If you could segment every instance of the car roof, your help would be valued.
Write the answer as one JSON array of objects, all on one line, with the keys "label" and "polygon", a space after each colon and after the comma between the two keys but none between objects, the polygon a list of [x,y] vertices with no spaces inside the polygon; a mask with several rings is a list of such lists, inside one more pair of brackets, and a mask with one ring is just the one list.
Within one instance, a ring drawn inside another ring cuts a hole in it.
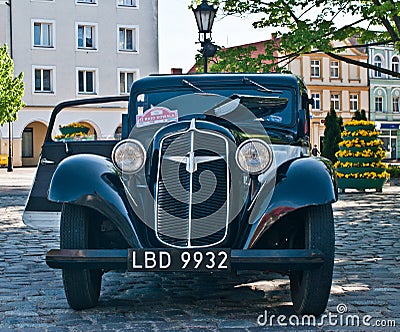
[{"label": "car roof", "polygon": [[144,90],[150,90],[165,89],[173,87],[179,88],[188,85],[182,82],[185,80],[197,86],[225,86],[242,84],[244,78],[250,79],[260,84],[279,86],[288,86],[298,88],[299,86],[297,77],[290,74],[267,73],[257,74],[251,73],[253,74],[201,74],[179,75],[152,75],[135,81],[132,87],[131,91],[136,92]]}]

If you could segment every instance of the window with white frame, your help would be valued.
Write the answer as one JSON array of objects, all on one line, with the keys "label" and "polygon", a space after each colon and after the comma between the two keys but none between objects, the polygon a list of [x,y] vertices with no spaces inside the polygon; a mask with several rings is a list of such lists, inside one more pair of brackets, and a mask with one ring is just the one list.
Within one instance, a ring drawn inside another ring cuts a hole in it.
[{"label": "window with white frame", "polygon": [[33,92],[36,93],[53,93],[55,92],[54,85],[54,73],[55,71],[54,67],[33,67]]},{"label": "window with white frame", "polygon": [[138,48],[137,47],[137,27],[131,26],[119,26],[118,29],[118,50],[121,51],[125,51],[136,52]]},{"label": "window with white frame", "polygon": [[350,94],[349,101],[350,99],[350,111],[357,111],[359,108],[359,98],[358,94]]},{"label": "window with white frame", "polygon": [[375,111],[378,112],[383,112],[383,97],[381,96],[376,96],[375,99]]},{"label": "window with white frame", "polygon": [[80,49],[90,49],[95,50],[97,47],[97,34],[96,32],[97,28],[97,24],[82,23],[78,23],[76,24],[77,34],[77,48]]},{"label": "window with white frame", "polygon": [[79,4],[97,4],[97,0],[76,0],[76,3]]},{"label": "window with white frame", "polygon": [[[374,65],[377,67],[382,68],[382,64],[383,64],[382,58],[378,55],[377,54],[374,58]],[[374,77],[380,78],[381,76],[382,78],[382,72],[375,70],[374,73]]]},{"label": "window with white frame", "polygon": [[135,0],[117,0],[117,5],[123,7],[137,7],[137,2],[139,1]]},{"label": "window with white frame", "polygon": [[338,94],[331,94],[331,108],[332,108],[336,111],[340,111],[340,95]]},{"label": "window with white frame", "polygon": [[33,42],[33,46],[36,47],[47,47],[49,48],[54,47],[54,25],[55,25],[54,21],[34,20],[32,22],[33,26],[32,28]]},{"label": "window with white frame", "polygon": [[393,108],[393,112],[398,113],[400,112],[400,97],[398,96],[393,96],[392,101]]},{"label": "window with white frame", "polygon": [[320,60],[311,60],[311,77],[318,78],[320,77]]},{"label": "window with white frame", "polygon": [[312,102],[312,109],[315,110],[319,110],[321,109],[320,100],[320,93],[313,93],[311,94]]},{"label": "window with white frame", "polygon": [[399,65],[399,58],[396,56],[395,55],[392,59],[392,71],[398,73],[399,73],[400,66]]},{"label": "window with white frame", "polygon": [[77,70],[77,93],[80,94],[95,94],[96,92],[96,88],[97,70],[95,69],[89,69],[81,68]]},{"label": "window with white frame", "polygon": [[339,78],[340,74],[339,67],[339,61],[330,61],[330,77],[333,78]]},{"label": "window with white frame", "polygon": [[119,93],[122,94],[129,94],[133,83],[136,78],[137,72],[133,70],[129,70],[121,69],[119,71]]}]

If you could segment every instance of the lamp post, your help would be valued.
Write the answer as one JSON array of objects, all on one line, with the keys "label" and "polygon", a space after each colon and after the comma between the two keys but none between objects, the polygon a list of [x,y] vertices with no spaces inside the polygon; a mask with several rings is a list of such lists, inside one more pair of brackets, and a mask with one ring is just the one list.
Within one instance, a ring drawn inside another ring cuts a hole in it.
[{"label": "lamp post", "polygon": [[[8,152],[7,171],[9,172],[13,172],[13,152],[12,123],[8,121],[8,136],[9,134],[8,143]],[[10,12],[10,18],[9,22],[10,26],[9,25],[10,33],[10,55],[13,60],[13,33],[12,35],[13,28],[12,21],[13,23],[12,16],[12,4],[11,0],[8,0],[10,1],[4,3],[8,6],[9,6]]]},{"label": "lamp post", "polygon": [[13,152],[12,147],[13,143],[12,136],[12,126],[10,121],[8,124],[9,137],[8,142],[8,157],[7,168],[7,172],[13,172]]},{"label": "lamp post", "polygon": [[212,28],[217,9],[207,3],[207,0],[202,0],[202,2],[200,5],[193,9],[198,29],[199,37],[199,41],[202,47],[203,48],[199,51],[203,54],[204,73],[207,73],[208,69],[208,57],[214,56],[217,50],[217,46],[211,42],[211,36]]}]

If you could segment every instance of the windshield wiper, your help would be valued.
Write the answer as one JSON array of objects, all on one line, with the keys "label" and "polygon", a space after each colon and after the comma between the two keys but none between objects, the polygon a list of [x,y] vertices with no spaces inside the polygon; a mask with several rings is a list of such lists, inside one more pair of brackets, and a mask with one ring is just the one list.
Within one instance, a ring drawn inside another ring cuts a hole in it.
[{"label": "windshield wiper", "polygon": [[184,79],[181,81],[185,84],[186,84],[196,90],[202,93],[206,93],[203,90],[196,86],[192,83]]},{"label": "windshield wiper", "polygon": [[244,76],[243,81],[246,81],[258,87],[260,91],[268,93],[282,93],[282,91],[277,90],[273,90],[269,89],[262,85]]}]

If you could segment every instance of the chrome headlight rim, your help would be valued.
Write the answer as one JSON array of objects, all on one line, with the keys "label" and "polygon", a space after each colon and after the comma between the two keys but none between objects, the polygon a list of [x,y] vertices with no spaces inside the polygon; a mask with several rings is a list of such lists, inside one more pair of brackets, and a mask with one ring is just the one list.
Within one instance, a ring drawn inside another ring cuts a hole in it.
[{"label": "chrome headlight rim", "polygon": [[[263,173],[269,169],[272,165],[273,161],[273,150],[270,145],[265,141],[261,139],[257,138],[249,138],[241,143],[238,147],[236,151],[235,158],[237,164],[240,169],[244,172],[251,175],[259,175]],[[241,150],[246,144],[253,143],[253,142],[262,144],[268,151],[268,153],[270,157],[268,163],[261,169],[255,172],[252,172],[247,169],[240,164],[239,159],[239,155],[241,151]]]},{"label": "chrome headlight rim", "polygon": [[[124,174],[128,174],[129,175],[138,173],[144,166],[146,162],[147,154],[146,150],[143,145],[139,140],[133,139],[128,138],[121,141],[116,144],[113,149],[111,154],[111,158],[114,165],[118,170]],[[128,171],[125,169],[121,169],[116,161],[116,154],[121,145],[128,144],[132,144],[132,143],[138,146],[140,151],[143,155],[143,160],[141,166],[136,169],[132,171]]]}]

